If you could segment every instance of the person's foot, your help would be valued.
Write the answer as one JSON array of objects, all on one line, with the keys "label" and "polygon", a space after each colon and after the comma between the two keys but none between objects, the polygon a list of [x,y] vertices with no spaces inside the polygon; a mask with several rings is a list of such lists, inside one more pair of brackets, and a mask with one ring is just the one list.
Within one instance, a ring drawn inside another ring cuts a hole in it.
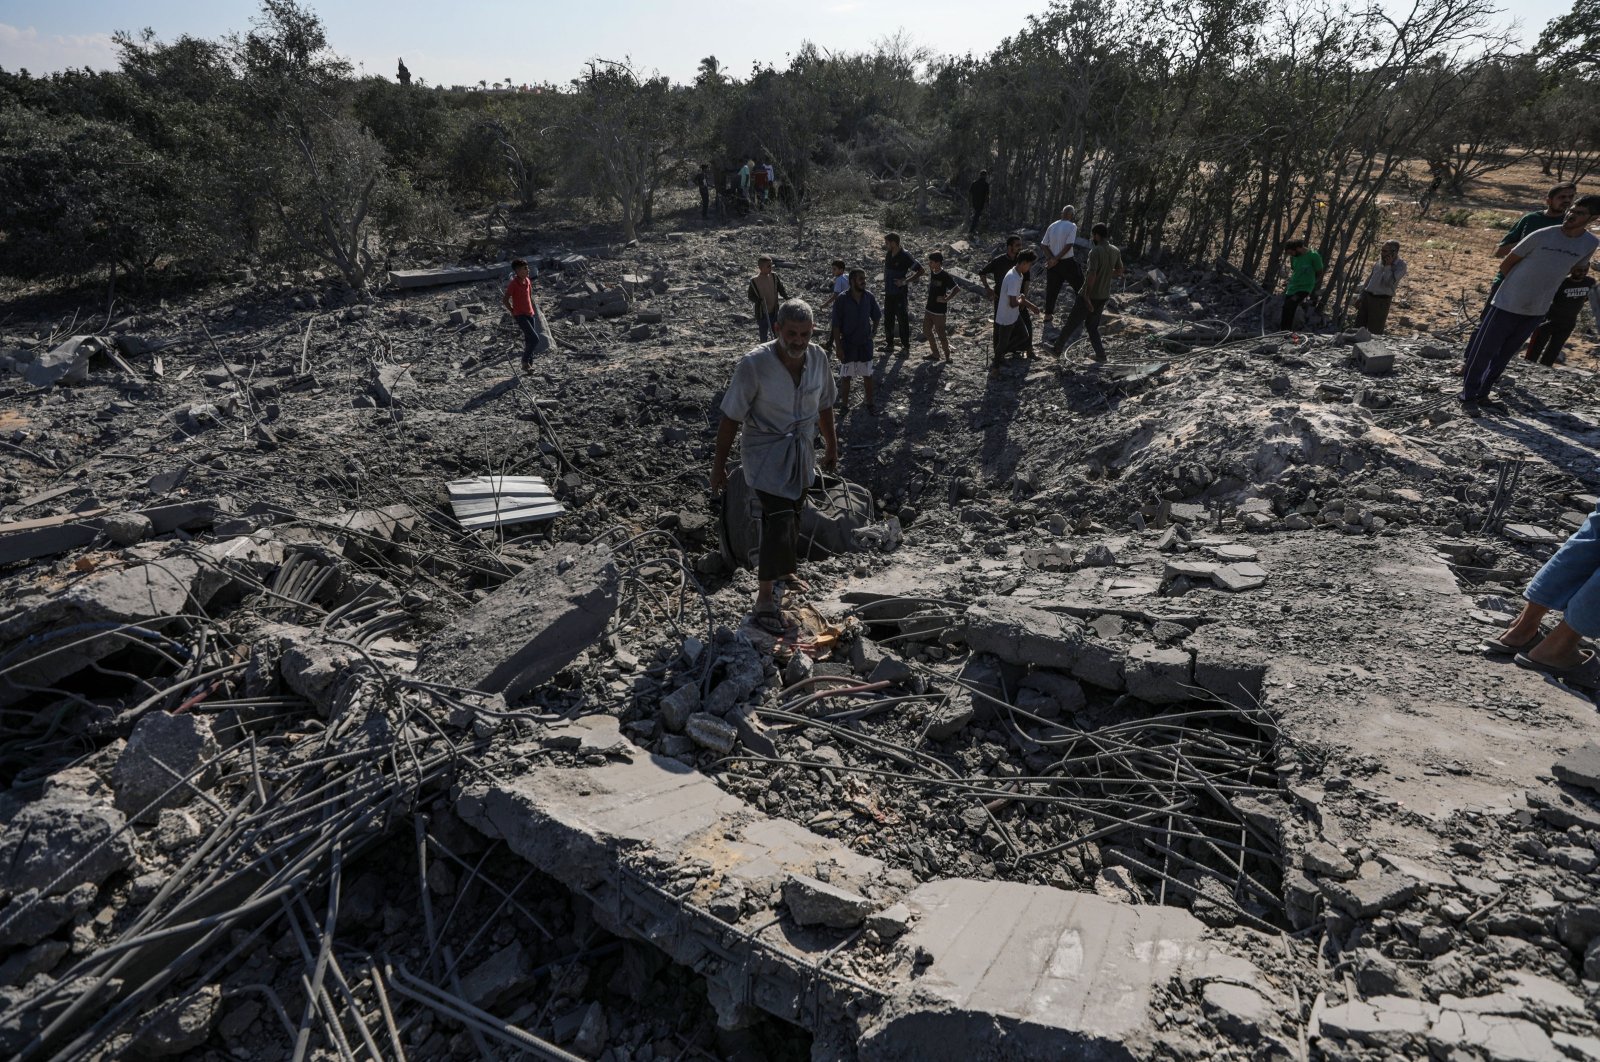
[{"label": "person's foot", "polygon": [[530,372],[533,366],[532,359],[525,356],[521,361],[521,368],[523,372]]},{"label": "person's foot", "polygon": [[1501,414],[1508,414],[1510,411],[1508,406],[1503,402],[1493,399],[1486,398],[1481,400],[1477,403],[1482,409]]}]

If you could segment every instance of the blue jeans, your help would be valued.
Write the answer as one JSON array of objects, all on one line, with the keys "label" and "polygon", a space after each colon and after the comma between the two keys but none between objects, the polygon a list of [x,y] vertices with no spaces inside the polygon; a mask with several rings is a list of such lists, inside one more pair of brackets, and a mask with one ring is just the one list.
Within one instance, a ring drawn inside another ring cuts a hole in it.
[{"label": "blue jeans", "polygon": [[1535,575],[1524,592],[1525,600],[1562,613],[1567,624],[1585,637],[1600,635],[1600,508],[1597,508]]},{"label": "blue jeans", "polygon": [[515,315],[513,319],[517,324],[523,336],[525,345],[523,355],[524,362],[530,361],[537,351],[539,345],[540,333],[534,316],[526,315]]},{"label": "blue jeans", "polygon": [[1512,313],[1490,305],[1480,320],[1466,348],[1462,390],[1459,396],[1462,401],[1475,402],[1487,399],[1491,388],[1501,375],[1519,347],[1528,341],[1542,319],[1542,315],[1527,315]]}]

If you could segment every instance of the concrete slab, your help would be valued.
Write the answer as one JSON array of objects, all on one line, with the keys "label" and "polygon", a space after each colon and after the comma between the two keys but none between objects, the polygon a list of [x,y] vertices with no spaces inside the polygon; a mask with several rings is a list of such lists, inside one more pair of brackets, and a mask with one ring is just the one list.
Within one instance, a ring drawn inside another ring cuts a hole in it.
[{"label": "concrete slab", "polygon": [[510,261],[484,266],[473,266],[391,271],[389,277],[391,286],[400,289],[422,288],[498,279],[510,274]]}]

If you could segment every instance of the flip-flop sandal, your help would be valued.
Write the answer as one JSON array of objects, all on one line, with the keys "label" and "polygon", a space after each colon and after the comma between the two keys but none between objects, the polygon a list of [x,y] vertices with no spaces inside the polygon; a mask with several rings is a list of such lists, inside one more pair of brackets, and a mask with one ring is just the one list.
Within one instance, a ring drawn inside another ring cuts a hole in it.
[{"label": "flip-flop sandal", "polygon": [[1543,639],[1542,631],[1519,646],[1512,646],[1499,639],[1486,639],[1482,642],[1480,647],[1484,655],[1491,657],[1505,657],[1509,658],[1533,650]]},{"label": "flip-flop sandal", "polygon": [[756,626],[765,632],[777,637],[781,637],[787,633],[787,625],[780,611],[776,608],[768,608],[755,611],[752,615],[752,619]]},{"label": "flip-flop sandal", "polygon": [[1582,659],[1580,663],[1564,668],[1552,666],[1532,659],[1521,653],[1513,657],[1517,666],[1546,674],[1569,686],[1589,691],[1600,691],[1600,658],[1592,650],[1581,650]]},{"label": "flip-flop sandal", "polygon": [[792,575],[778,580],[783,586],[786,591],[792,591],[796,593],[803,594],[809,593],[812,589],[811,584],[796,576]]}]

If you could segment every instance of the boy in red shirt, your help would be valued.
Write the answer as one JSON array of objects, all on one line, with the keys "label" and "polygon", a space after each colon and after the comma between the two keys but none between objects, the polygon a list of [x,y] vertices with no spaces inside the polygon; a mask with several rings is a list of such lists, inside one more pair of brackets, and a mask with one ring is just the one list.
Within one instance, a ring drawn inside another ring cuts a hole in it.
[{"label": "boy in red shirt", "polygon": [[521,364],[523,371],[531,370],[533,357],[540,345],[541,334],[537,323],[532,294],[532,283],[527,262],[519,258],[512,262],[513,276],[502,298],[503,306],[512,316],[522,333],[525,343]]}]

